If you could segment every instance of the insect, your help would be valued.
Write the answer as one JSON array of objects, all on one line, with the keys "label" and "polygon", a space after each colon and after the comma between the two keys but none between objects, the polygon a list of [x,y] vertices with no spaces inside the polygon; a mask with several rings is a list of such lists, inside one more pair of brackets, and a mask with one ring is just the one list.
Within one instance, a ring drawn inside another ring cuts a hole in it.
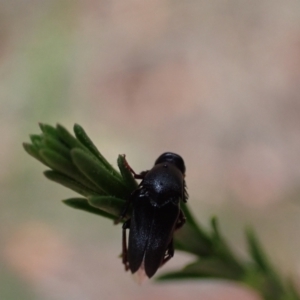
[{"label": "insect", "polygon": [[[121,216],[124,217],[131,203],[133,208],[131,218],[123,223],[122,246],[122,259],[126,271],[130,270],[133,274],[140,270],[150,278],[155,274],[159,267],[163,265],[174,256],[174,252],[173,237],[174,231],[178,229],[184,225],[186,219],[180,207],[180,202],[186,202],[188,197],[185,181],[185,165],[183,160],[178,154],[167,152],[159,156],[151,170],[136,174],[126,162],[127,166],[136,179],[142,179],[137,189],[133,191]],[[127,247],[126,229],[129,229],[128,248]]]}]

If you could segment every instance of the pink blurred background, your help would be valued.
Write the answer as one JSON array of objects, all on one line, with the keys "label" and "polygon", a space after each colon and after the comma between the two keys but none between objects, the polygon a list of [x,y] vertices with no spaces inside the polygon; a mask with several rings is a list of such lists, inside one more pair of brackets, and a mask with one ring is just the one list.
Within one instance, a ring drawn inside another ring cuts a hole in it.
[{"label": "pink blurred background", "polygon": [[[0,0],[0,127],[1,141],[0,148],[0,299],[66,300],[127,299],[184,299],[221,300],[232,299],[249,300],[260,299],[252,291],[226,282],[194,281],[155,284],[152,280],[139,287],[125,271],[118,256],[121,250],[121,228],[104,219],[65,207],[59,200],[72,197],[74,193],[45,179],[42,174],[44,167],[26,154],[20,145],[32,133],[39,133],[38,122],[53,124],[58,122],[71,129],[74,123],[82,124],[100,150],[111,162],[115,162],[118,154],[126,153],[128,161],[137,172],[148,169],[163,151],[173,151],[183,156],[187,166],[187,183],[190,196],[189,203],[198,220],[207,228],[211,215],[218,215],[223,233],[236,251],[243,257],[247,257],[243,230],[247,224],[254,227],[275,264],[283,274],[290,275],[297,279],[300,273],[299,240],[300,220],[300,2],[296,0],[224,1],[184,1],[90,0],[82,1],[18,0],[6,1]],[[175,256],[158,274],[181,267],[194,258],[177,252]]]}]

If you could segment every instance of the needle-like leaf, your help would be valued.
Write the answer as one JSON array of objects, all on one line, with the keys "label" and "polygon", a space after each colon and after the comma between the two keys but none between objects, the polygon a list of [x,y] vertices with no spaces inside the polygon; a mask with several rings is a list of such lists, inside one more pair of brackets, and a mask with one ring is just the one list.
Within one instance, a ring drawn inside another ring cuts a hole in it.
[{"label": "needle-like leaf", "polygon": [[80,125],[76,124],[74,126],[74,132],[77,139],[94,155],[107,170],[120,179],[121,179],[120,173],[118,173],[104,157],[97,148]]},{"label": "needle-like leaf", "polygon": [[108,218],[114,220],[115,218],[116,217],[112,215],[97,208],[90,206],[86,198],[71,198],[61,201],[65,204],[73,208],[81,210],[102,216],[103,217]]},{"label": "needle-like leaf", "polygon": [[120,198],[126,197],[130,194],[130,190],[125,186],[123,182],[122,182],[111,173],[97,160],[91,156],[81,149],[76,148],[71,151],[72,158],[74,163],[79,170],[92,182],[101,189],[105,191],[109,195],[111,195]]},{"label": "needle-like leaf", "polygon": [[67,176],[56,171],[49,170],[44,172],[44,174],[47,178],[68,188],[86,197],[99,195],[100,191],[95,192],[95,191],[76,181],[72,179]]},{"label": "needle-like leaf", "polygon": [[[117,218],[120,216],[121,212],[124,207],[126,203],[123,199],[121,199],[109,196],[96,196],[92,197],[88,197],[88,203],[92,206],[100,209],[116,217]],[[129,214],[125,217],[127,218],[130,216]]]},{"label": "needle-like leaf", "polygon": [[42,150],[40,150],[39,153],[43,160],[45,160],[48,165],[54,170],[66,175],[71,178],[78,182],[84,183],[84,185],[91,189],[95,191],[99,190],[100,194],[102,191],[100,187],[98,187],[91,182],[83,175],[82,175],[76,167],[76,166],[72,164],[72,162],[62,156],[58,153],[54,151],[46,149]]}]

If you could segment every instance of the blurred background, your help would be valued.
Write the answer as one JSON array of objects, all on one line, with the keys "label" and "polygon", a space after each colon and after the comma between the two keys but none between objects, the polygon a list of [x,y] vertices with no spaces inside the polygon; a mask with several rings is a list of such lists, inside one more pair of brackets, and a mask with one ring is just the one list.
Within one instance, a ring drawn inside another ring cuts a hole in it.
[{"label": "blurred background", "polygon": [[[300,2],[296,0],[261,0],[245,1],[237,0],[187,1],[87,0],[83,1],[51,0],[0,0],[0,135],[0,299],[7,300],[19,299],[27,300],[169,299],[178,300],[183,298],[208,300],[229,299],[251,300],[258,299],[255,293],[239,286],[224,282],[196,281],[156,284],[152,280],[139,287],[125,271],[118,256],[121,252],[121,226],[113,226],[111,221],[66,207],[59,200],[75,196],[73,192],[46,180],[42,174],[45,167],[27,155],[21,146],[31,133],[39,133],[38,122],[53,124],[59,122],[71,130],[74,122],[82,125],[104,155],[114,164],[118,154],[126,153],[128,161],[137,172],[150,168],[163,151],[172,151],[182,155],[186,163],[190,207],[201,224],[207,228],[212,215],[218,216],[223,233],[240,256],[247,258],[243,231],[248,224],[254,227],[275,264],[283,274],[298,278],[300,274],[300,166]],[[158,274],[181,267],[193,258],[176,251],[175,256]]]}]

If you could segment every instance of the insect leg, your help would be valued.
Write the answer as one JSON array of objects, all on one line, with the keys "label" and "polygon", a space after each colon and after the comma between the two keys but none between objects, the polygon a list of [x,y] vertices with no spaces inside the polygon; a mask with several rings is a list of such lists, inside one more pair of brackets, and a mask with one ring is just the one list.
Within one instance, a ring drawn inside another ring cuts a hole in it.
[{"label": "insect leg", "polygon": [[188,196],[187,188],[185,180],[184,181],[184,187],[183,198],[182,198],[184,203],[186,203],[188,199],[189,195]]},{"label": "insect leg", "polygon": [[164,257],[162,262],[160,266],[164,265],[165,263],[171,259],[174,255],[174,249],[173,238],[172,238],[169,244]]},{"label": "insect leg", "polygon": [[127,244],[126,229],[129,229],[130,227],[130,219],[123,223],[122,230],[122,263],[123,263],[125,267],[125,271],[127,271],[129,270],[129,266],[127,254],[128,252]]},{"label": "insect leg", "polygon": [[125,157],[125,154],[124,156],[124,160],[125,166],[133,175],[135,179],[143,179],[148,171],[141,172],[140,174],[135,173],[135,172],[130,166]]},{"label": "insect leg", "polygon": [[138,193],[138,190],[135,190],[130,196],[127,200],[125,205],[121,212],[119,217],[115,220],[114,224],[118,224],[122,219],[124,219],[129,208],[131,203],[134,196],[134,195]]},{"label": "insect leg", "polygon": [[[161,266],[165,264],[168,261],[174,256],[174,249],[173,238],[172,238],[167,248],[165,255],[161,264]],[[185,217],[183,212],[181,209],[180,211],[177,222],[175,226],[175,230],[179,229],[180,228],[184,225],[186,221],[186,217]]]},{"label": "insect leg", "polygon": [[180,228],[185,224],[186,220],[186,218],[182,210],[180,210],[179,216],[177,222],[175,226],[175,230],[179,229]]}]

